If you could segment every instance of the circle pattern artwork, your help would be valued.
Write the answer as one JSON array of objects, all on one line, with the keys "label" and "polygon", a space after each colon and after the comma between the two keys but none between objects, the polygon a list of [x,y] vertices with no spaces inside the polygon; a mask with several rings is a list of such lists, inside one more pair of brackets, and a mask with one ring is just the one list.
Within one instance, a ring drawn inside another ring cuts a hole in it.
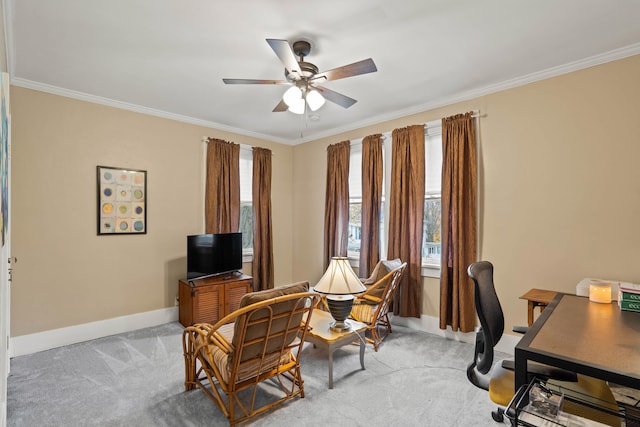
[{"label": "circle pattern artwork", "polygon": [[98,223],[98,234],[120,233],[124,234],[137,233],[146,233],[146,171],[130,170],[98,166],[99,171],[98,178],[98,210],[99,214]]},{"label": "circle pattern artwork", "polygon": [[103,213],[106,215],[112,214],[113,212],[113,205],[110,203],[105,203],[102,208]]}]

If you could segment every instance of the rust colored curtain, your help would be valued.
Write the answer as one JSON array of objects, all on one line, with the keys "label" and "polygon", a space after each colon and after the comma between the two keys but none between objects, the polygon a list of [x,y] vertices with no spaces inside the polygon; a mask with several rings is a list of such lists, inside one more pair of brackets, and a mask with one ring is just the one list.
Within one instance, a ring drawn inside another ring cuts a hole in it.
[{"label": "rust colored curtain", "polygon": [[240,145],[213,138],[209,138],[207,149],[207,162],[205,200],[205,233],[216,233],[237,232],[239,228],[240,206],[239,161]]},{"label": "rust colored curtain", "polygon": [[383,177],[382,134],[376,134],[364,138],[362,142],[362,200],[361,223],[361,238],[359,268],[359,277],[369,277],[380,258],[380,219]]},{"label": "rust colored curtain", "polygon": [[399,258],[408,264],[394,300],[394,314],[406,317],[420,317],[422,310],[422,290],[423,284],[421,275],[422,255],[422,245],[425,187],[425,142],[423,125],[415,125],[401,129],[397,129],[392,132],[392,169],[390,203],[388,259]]},{"label": "rust colored curtain", "polygon": [[324,243],[324,270],[328,266],[330,258],[336,256],[347,256],[348,229],[349,219],[349,188],[348,184],[350,152],[349,140],[328,146],[327,152],[327,171],[325,200]]},{"label": "rust colored curtain", "polygon": [[271,150],[263,148],[253,147],[253,157],[252,186],[253,221],[253,287],[256,291],[274,288],[273,252],[271,198],[271,186],[272,168],[271,163],[272,155]]},{"label": "rust colored curtain", "polygon": [[473,284],[466,271],[469,264],[476,261],[476,204],[477,170],[475,123],[471,112],[442,119],[443,164],[442,169],[441,277],[440,282],[440,328],[445,330],[448,325],[455,331],[470,332],[474,330],[476,319],[474,304],[474,292]]}]

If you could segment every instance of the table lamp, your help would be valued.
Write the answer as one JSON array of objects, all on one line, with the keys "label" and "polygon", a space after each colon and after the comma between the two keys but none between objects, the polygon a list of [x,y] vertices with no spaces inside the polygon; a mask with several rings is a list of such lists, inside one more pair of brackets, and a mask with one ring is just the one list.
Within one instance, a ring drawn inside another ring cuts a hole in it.
[{"label": "table lamp", "polygon": [[326,299],[331,314],[334,320],[330,329],[339,330],[344,330],[350,328],[346,321],[349,316],[353,305],[354,295],[366,291],[366,287],[362,283],[349,264],[347,257],[332,257],[326,271],[314,288],[316,292],[328,295]]}]

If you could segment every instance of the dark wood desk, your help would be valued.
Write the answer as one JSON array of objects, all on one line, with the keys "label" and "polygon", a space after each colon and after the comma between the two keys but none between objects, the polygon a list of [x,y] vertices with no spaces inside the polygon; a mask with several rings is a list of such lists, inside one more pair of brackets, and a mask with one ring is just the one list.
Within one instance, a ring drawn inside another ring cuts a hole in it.
[{"label": "dark wood desk", "polygon": [[527,360],[536,361],[636,389],[640,389],[640,313],[621,311],[615,301],[609,304],[591,302],[585,297],[559,293],[541,314],[529,330],[515,347],[515,390],[527,383]]}]

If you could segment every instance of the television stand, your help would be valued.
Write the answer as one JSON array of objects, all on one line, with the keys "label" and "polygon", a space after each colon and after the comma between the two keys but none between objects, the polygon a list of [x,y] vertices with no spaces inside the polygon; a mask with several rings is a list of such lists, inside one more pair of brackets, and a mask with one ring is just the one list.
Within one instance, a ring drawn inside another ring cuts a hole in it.
[{"label": "television stand", "polygon": [[190,280],[179,280],[179,320],[182,325],[189,326],[198,323],[205,323],[214,324],[228,314],[238,309],[240,300],[244,294],[252,291],[252,277],[239,272]]}]

